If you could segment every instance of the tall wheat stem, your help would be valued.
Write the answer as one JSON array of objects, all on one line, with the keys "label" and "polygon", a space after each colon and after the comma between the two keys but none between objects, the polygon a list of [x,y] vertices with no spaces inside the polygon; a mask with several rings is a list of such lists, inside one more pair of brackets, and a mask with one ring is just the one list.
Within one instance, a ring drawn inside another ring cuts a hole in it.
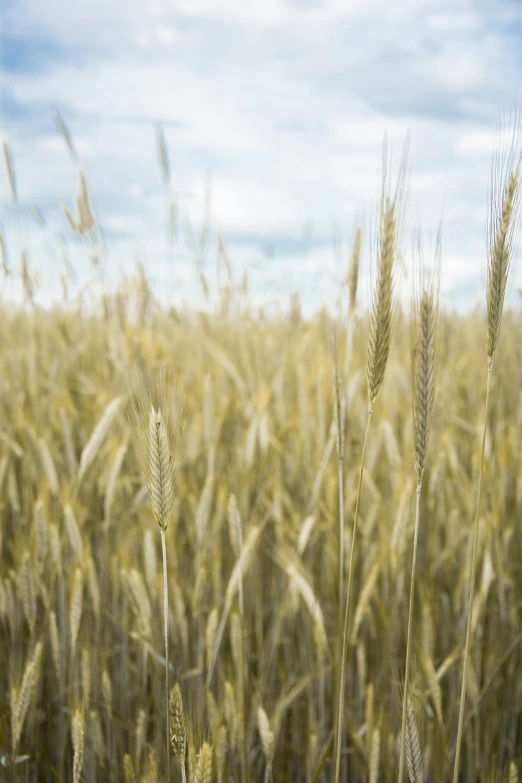
[{"label": "tall wheat stem", "polygon": [[341,633],[343,612],[342,614],[344,586],[344,502],[343,469],[343,462],[340,456],[338,458],[338,472],[339,514],[339,611],[338,624],[339,634]]},{"label": "tall wheat stem", "polygon": [[339,696],[335,752],[335,783],[339,783],[341,768],[341,752],[344,710],[344,699],[346,679],[346,669],[349,639],[350,611],[350,602],[353,579],[354,559],[359,507],[364,470],[367,442],[373,410],[373,402],[369,401],[368,415],[360,468],[352,534],[349,574],[345,606],[345,613],[343,635],[343,643],[341,661]]},{"label": "tall wheat stem", "polygon": [[488,364],[487,384],[485,406],[483,435],[482,440],[481,458],[473,535],[473,543],[472,562],[469,583],[469,594],[467,623],[460,704],[458,728],[455,757],[453,783],[458,783],[459,765],[463,731],[463,725],[467,680],[467,671],[471,638],[472,605],[474,597],[478,546],[478,534],[481,488],[485,455],[485,448],[490,391],[490,385],[492,370],[492,360],[490,357]]},{"label": "tall wheat stem", "polygon": [[166,704],[166,742],[167,756],[166,760],[167,782],[170,781],[170,757],[169,734],[169,663],[168,640],[169,635],[168,620],[169,616],[168,599],[167,559],[166,554],[166,545],[165,530],[161,529],[162,552],[163,568],[164,618],[165,661],[165,682]]},{"label": "tall wheat stem", "polygon": [[405,743],[407,711],[408,699],[411,644],[413,619],[415,572],[417,555],[418,537],[420,513],[420,500],[422,488],[422,480],[417,482],[416,495],[415,524],[410,589],[408,625],[404,691],[403,696],[402,717],[399,773],[399,783],[402,783],[404,773],[405,757]]}]

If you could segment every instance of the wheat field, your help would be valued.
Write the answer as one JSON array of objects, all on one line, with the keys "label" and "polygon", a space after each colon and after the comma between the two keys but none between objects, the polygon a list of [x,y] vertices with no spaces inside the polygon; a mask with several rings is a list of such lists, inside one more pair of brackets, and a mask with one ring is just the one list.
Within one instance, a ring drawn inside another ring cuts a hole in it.
[{"label": "wheat field", "polygon": [[[419,414],[419,375],[412,374],[409,309],[397,305],[389,315],[377,297],[377,325],[357,300],[358,233],[344,283],[351,307],[304,318],[297,297],[289,314],[273,315],[250,306],[244,286],[228,277],[211,312],[166,309],[158,303],[141,267],[113,293],[104,293],[95,312],[69,302],[42,309],[32,295],[30,272],[22,264],[26,301],[21,307],[0,303],[0,770],[6,781],[289,781],[397,781],[404,728],[405,780],[515,783],[522,772],[522,319],[518,308],[507,309],[494,336],[495,362],[480,470],[489,348],[486,307],[461,316],[442,308],[437,331],[437,374],[428,378],[429,416]],[[145,402],[146,424],[140,439],[135,367],[141,371],[146,396],[167,364],[178,394]],[[69,214],[72,229],[85,236],[94,226],[84,180],[78,220]],[[407,691],[403,709],[415,519],[418,523]],[[167,440],[143,461],[143,438],[165,421]],[[346,592],[351,595],[351,621],[346,624],[346,683],[339,683]],[[472,564],[477,568],[469,616],[470,638],[464,701],[461,697]],[[372,426],[360,466],[368,418],[368,383],[372,400]],[[463,706],[459,770],[454,769],[461,702]],[[497,328],[504,297],[488,321]],[[422,493],[418,491],[419,449],[422,457]],[[163,466],[176,478],[165,488]],[[356,506],[358,523],[355,548],[352,524]],[[481,503],[477,504],[478,474],[482,477]],[[368,334],[378,345],[367,353]]]}]

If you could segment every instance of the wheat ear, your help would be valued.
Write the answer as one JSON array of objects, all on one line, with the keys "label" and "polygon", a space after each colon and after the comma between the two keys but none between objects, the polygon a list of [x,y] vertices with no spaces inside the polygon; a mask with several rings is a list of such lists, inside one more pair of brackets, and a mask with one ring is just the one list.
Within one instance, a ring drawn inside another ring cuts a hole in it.
[{"label": "wheat ear", "polygon": [[187,741],[186,732],[186,725],[182,697],[179,682],[176,682],[172,689],[169,700],[169,718],[170,738],[174,752],[181,766],[183,783],[186,783],[186,775],[185,762]]},{"label": "wheat ear", "polygon": [[134,389],[131,395],[133,417],[137,435],[140,456],[144,466],[153,514],[160,528],[162,547],[164,610],[165,678],[166,738],[167,752],[166,766],[168,781],[170,772],[169,713],[169,614],[166,540],[165,536],[173,506],[175,481],[180,460],[182,443],[181,408],[177,400],[175,404],[167,398],[172,391],[168,381],[168,371],[163,367],[158,376],[157,393],[157,408],[153,404],[148,389],[140,372],[136,370],[134,376]]},{"label": "wheat ear", "polygon": [[421,748],[414,708],[411,698],[408,698],[407,707],[407,717],[404,731],[405,739],[406,758],[410,783],[424,783],[424,772]]},{"label": "wheat ear", "polygon": [[206,742],[204,742],[198,755],[194,777],[194,783],[211,783],[212,777],[212,770],[213,766],[212,761],[212,747]]},{"label": "wheat ear", "polygon": [[343,614],[344,578],[344,454],[344,420],[342,398],[342,381],[339,370],[336,330],[334,325],[331,336],[333,360],[334,419],[335,423],[338,473],[339,532],[339,613],[338,618],[339,640],[341,632]]},{"label": "wheat ear", "polygon": [[341,775],[341,750],[343,729],[344,701],[350,630],[350,603],[353,580],[357,526],[368,436],[375,400],[383,380],[391,342],[391,329],[395,298],[395,287],[397,256],[397,242],[403,212],[407,170],[408,142],[404,147],[396,191],[393,198],[389,195],[388,172],[385,142],[384,149],[382,191],[381,195],[377,261],[377,276],[370,309],[370,325],[367,354],[368,414],[360,467],[352,533],[349,573],[345,605],[342,650],[339,675],[339,688],[335,740],[335,783],[339,783]]},{"label": "wheat ear", "polygon": [[413,278],[414,282],[411,306],[411,343],[413,390],[413,430],[415,471],[417,482],[413,550],[411,572],[404,690],[403,694],[399,773],[399,783],[403,781],[409,701],[409,677],[412,637],[415,577],[420,516],[420,499],[428,446],[435,390],[437,331],[439,318],[442,227],[440,225],[437,240],[435,259],[432,269],[429,273],[423,265],[420,233],[418,240],[418,253]]},{"label": "wheat ear", "polygon": [[487,380],[483,431],[474,524],[472,535],[473,545],[471,566],[468,589],[467,621],[460,704],[453,781],[458,782],[460,756],[463,733],[463,723],[467,683],[467,673],[471,639],[471,624],[477,562],[478,534],[481,491],[485,454],[485,447],[493,360],[499,336],[508,276],[512,258],[518,222],[521,194],[520,182],[522,174],[522,131],[520,115],[518,111],[514,115],[511,132],[506,139],[506,129],[501,122],[499,130],[500,141],[493,161],[490,191],[490,208],[487,237]]}]

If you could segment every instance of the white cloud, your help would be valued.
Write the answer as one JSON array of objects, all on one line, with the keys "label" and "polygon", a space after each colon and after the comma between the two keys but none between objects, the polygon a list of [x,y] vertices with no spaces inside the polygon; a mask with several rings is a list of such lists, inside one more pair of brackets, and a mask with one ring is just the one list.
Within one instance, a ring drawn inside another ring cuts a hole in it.
[{"label": "white cloud", "polygon": [[[480,274],[475,258],[482,259],[490,161],[498,112],[514,101],[520,74],[516,48],[507,26],[516,12],[512,6],[464,0],[457,11],[449,0],[401,0],[392,4],[382,0],[250,0],[156,0],[146,4],[131,0],[93,0],[83,5],[21,0],[8,11],[7,37],[17,42],[23,67],[2,75],[10,108],[3,111],[12,142],[21,200],[40,204],[53,232],[66,230],[58,202],[73,200],[77,179],[64,145],[51,126],[50,108],[60,106],[86,168],[94,201],[113,254],[123,266],[139,252],[153,265],[166,269],[166,207],[155,148],[154,125],[161,121],[169,147],[174,192],[183,212],[196,226],[202,223],[206,175],[212,182],[212,224],[230,238],[230,253],[244,257],[245,242],[258,249],[273,243],[279,267],[286,257],[300,267],[296,280],[303,287],[333,258],[329,243],[334,223],[351,229],[355,214],[368,223],[380,185],[382,141],[386,132],[391,140],[396,163],[407,131],[412,135],[410,217],[434,233],[443,207],[445,220],[445,252],[450,270],[448,285],[457,291]],[[322,248],[305,251],[299,241],[304,220],[311,220]],[[0,205],[8,204],[7,188],[0,190]]]}]

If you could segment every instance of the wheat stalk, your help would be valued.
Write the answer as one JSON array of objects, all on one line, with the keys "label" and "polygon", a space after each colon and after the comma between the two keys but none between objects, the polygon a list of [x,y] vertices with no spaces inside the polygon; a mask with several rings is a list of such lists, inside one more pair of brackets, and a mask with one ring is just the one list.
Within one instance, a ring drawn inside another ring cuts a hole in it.
[{"label": "wheat stalk", "polygon": [[341,751],[344,715],[344,700],[350,631],[350,606],[355,556],[355,549],[359,509],[368,437],[375,399],[381,386],[388,358],[391,341],[391,329],[395,298],[395,288],[397,257],[397,247],[402,221],[406,181],[408,144],[405,143],[395,194],[393,198],[389,195],[386,144],[384,148],[383,175],[380,208],[380,225],[377,258],[377,276],[370,307],[370,324],[367,353],[368,414],[361,458],[353,524],[348,582],[345,604],[342,651],[340,663],[338,703],[336,721],[335,744],[335,783],[340,783],[341,771]]},{"label": "wheat stalk", "polygon": [[[148,388],[140,371],[136,369],[134,373],[134,388],[131,393],[132,407],[132,422],[135,427],[139,454],[145,472],[153,514],[160,528],[162,548],[164,611],[165,673],[166,741],[167,747],[167,781],[169,777],[170,764],[169,735],[169,611],[166,543],[165,535],[173,507],[176,478],[180,463],[183,444],[182,412],[176,389],[170,384],[167,370],[163,367],[158,376],[157,387],[158,402],[155,408]],[[175,399],[170,397],[174,391]]]},{"label": "wheat stalk", "polygon": [[493,161],[490,191],[490,208],[488,228],[487,305],[487,383],[480,463],[472,538],[473,542],[471,566],[468,587],[467,621],[459,715],[453,781],[458,783],[459,767],[462,740],[468,669],[472,630],[472,609],[474,598],[478,543],[478,534],[481,492],[484,463],[493,358],[498,342],[507,283],[517,230],[521,195],[522,157],[522,126],[519,112],[514,115],[510,136],[506,137],[506,129],[501,123],[499,144]]},{"label": "wheat stalk", "polygon": [[343,478],[344,468],[344,414],[342,381],[339,370],[336,332],[333,326],[331,338],[333,362],[334,420],[335,424],[338,477],[339,532],[339,574],[338,578],[339,588],[339,615],[338,619],[339,629],[339,639],[342,625],[342,606],[344,590],[344,482]]},{"label": "wheat stalk", "polygon": [[435,390],[437,333],[440,307],[440,295],[442,224],[438,233],[434,264],[431,271],[427,271],[423,264],[420,233],[418,239],[418,254],[414,268],[414,282],[411,309],[412,342],[411,347],[413,383],[413,430],[415,471],[417,480],[413,550],[411,571],[404,690],[403,695],[401,739],[399,769],[399,783],[403,781],[405,756],[406,724],[408,719],[409,679],[414,604],[415,576],[420,518],[420,499],[428,446]]}]

